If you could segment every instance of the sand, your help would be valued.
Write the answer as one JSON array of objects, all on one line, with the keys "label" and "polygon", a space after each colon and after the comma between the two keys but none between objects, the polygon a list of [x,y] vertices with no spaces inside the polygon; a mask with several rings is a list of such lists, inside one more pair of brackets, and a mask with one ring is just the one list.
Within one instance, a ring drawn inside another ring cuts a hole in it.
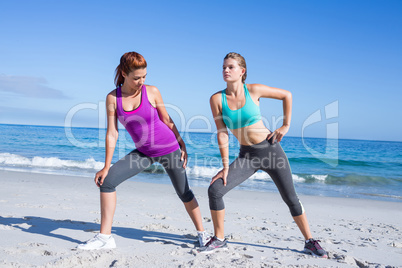
[{"label": "sand", "polygon": [[[0,170],[0,180],[3,185],[0,190],[0,267],[402,267],[402,203],[345,198],[335,198],[312,196],[300,196],[306,210],[314,236],[329,253],[329,259],[316,258],[303,253],[303,239],[286,206],[276,193],[232,191],[225,198],[226,209],[225,232],[229,242],[227,251],[214,252],[208,255],[197,253],[195,230],[181,202],[170,185],[146,183],[127,181],[118,188],[118,203],[112,231],[118,247],[114,250],[84,251],[75,249],[76,245],[91,238],[98,232],[100,220],[99,203],[99,192],[91,178],[19,172]],[[206,231],[213,232],[208,206],[207,188],[193,188],[201,208]]]}]

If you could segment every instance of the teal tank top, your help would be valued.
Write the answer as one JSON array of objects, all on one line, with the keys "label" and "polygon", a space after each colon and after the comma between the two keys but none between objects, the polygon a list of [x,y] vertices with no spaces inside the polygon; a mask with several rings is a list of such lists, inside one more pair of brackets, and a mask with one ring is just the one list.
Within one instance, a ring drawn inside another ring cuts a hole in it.
[{"label": "teal tank top", "polygon": [[246,98],[245,104],[242,108],[235,110],[231,110],[228,105],[225,90],[222,91],[222,112],[223,120],[226,125],[229,129],[237,129],[257,123],[261,120],[261,115],[259,106],[255,104],[251,97],[247,88],[246,84],[244,84],[245,100]]}]

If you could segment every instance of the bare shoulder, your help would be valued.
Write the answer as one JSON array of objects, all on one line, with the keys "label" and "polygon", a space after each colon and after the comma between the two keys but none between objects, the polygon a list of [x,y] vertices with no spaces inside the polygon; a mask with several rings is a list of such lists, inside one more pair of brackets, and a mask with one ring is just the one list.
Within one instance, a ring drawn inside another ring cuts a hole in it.
[{"label": "bare shoulder", "polygon": [[113,112],[115,111],[116,107],[116,89],[115,89],[108,93],[108,94],[106,98],[106,106],[108,111]]},{"label": "bare shoulder", "polygon": [[151,85],[145,85],[147,90],[147,92],[154,94],[157,93],[161,94],[160,93],[159,89],[155,86]]},{"label": "bare shoulder", "polygon": [[163,102],[161,94],[159,90],[156,86],[149,85],[145,85],[146,87],[147,94],[149,102],[155,107],[156,107],[163,104]]},{"label": "bare shoulder", "polygon": [[263,84],[248,84],[247,87],[250,93],[258,97],[262,97],[268,94],[268,95],[272,93],[274,89],[274,88],[271,87]]},{"label": "bare shoulder", "polygon": [[116,94],[116,89],[115,89],[110,92],[108,94],[106,98],[107,101],[111,101],[115,102],[117,93]]},{"label": "bare shoulder", "polygon": [[211,105],[213,103],[215,104],[221,102],[222,95],[222,91],[219,91],[215,93],[210,97],[210,101]]},{"label": "bare shoulder", "polygon": [[247,88],[250,91],[248,92],[255,93],[260,92],[265,89],[269,88],[268,86],[261,84],[246,84]]},{"label": "bare shoulder", "polygon": [[258,98],[263,97],[263,98],[267,98],[282,99],[291,94],[290,92],[286,90],[273,87],[261,84],[247,84],[247,87],[251,95],[252,95]]},{"label": "bare shoulder", "polygon": [[146,87],[148,97],[152,99],[153,100],[158,98],[162,95],[161,94],[159,90],[156,86],[150,85],[145,85]]}]

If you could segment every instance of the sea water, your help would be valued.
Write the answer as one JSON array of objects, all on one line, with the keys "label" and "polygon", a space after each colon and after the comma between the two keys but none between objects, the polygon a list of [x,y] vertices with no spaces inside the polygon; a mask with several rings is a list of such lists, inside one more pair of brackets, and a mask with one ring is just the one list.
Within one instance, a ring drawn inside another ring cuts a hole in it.
[{"label": "sea water", "polygon": [[[297,193],[311,195],[373,199],[402,202],[402,142],[355,140],[329,140],[321,138],[306,138],[285,136],[281,144],[288,157]],[[96,172],[104,167],[106,129],[86,128],[70,128],[47,126],[10,125],[0,124],[0,169],[52,174],[79,175],[84,177],[93,178]],[[212,133],[181,133],[187,147],[188,157],[187,174],[191,186],[208,187],[211,179],[222,167],[216,136]],[[276,186],[266,173],[259,171],[235,189],[256,191],[277,192]],[[148,182],[170,184],[169,178],[160,165],[156,164],[131,179]],[[119,137],[112,162],[112,164],[135,148],[128,133],[123,128],[119,132]],[[231,162],[235,159],[239,151],[239,145],[234,137],[230,135],[229,144],[229,154]]]}]

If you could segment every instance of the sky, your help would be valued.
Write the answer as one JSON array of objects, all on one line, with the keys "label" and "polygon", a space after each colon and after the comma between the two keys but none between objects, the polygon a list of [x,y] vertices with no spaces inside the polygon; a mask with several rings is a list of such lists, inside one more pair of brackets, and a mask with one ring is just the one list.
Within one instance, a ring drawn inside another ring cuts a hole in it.
[{"label": "sky", "polygon": [[[225,87],[222,74],[223,57],[229,52],[237,52],[245,57],[248,69],[247,83],[258,83],[289,90],[293,96],[292,122],[288,135],[293,136],[402,141],[401,107],[402,87],[402,1],[343,0],[331,1],[314,0],[298,1],[208,1],[0,1],[0,124],[18,124],[87,127],[105,127],[105,97],[114,87],[114,72],[123,53],[130,51],[140,52],[148,62],[146,83],[159,88],[169,113],[180,131],[214,132],[215,128],[209,106],[209,96]],[[260,103],[262,115],[268,128],[272,130],[281,126],[282,101],[264,98]]]}]

